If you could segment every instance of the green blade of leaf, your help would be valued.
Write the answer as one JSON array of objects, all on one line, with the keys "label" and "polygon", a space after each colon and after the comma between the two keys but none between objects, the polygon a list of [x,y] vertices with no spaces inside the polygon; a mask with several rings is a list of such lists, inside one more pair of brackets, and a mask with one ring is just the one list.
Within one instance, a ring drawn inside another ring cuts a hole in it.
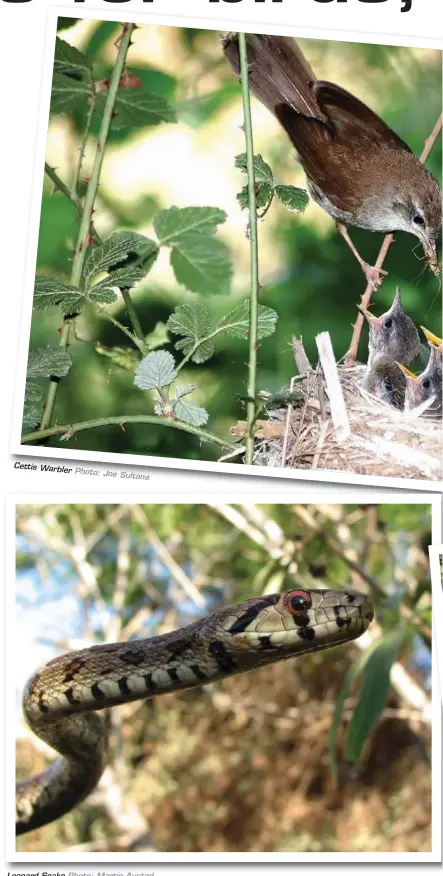
[{"label": "green blade of leaf", "polygon": [[203,408],[189,402],[179,399],[173,406],[174,413],[177,418],[185,422],[195,426],[201,426],[206,424],[209,418],[207,411]]},{"label": "green blade of leaf", "polygon": [[[269,164],[266,163],[260,154],[256,154],[253,159],[254,177],[256,183],[264,183],[268,185],[272,188],[274,182],[272,169]],[[246,153],[241,153],[235,157],[235,167],[242,171],[243,173],[247,173],[247,158]]]},{"label": "green blade of leaf", "polygon": [[177,281],[191,291],[209,295],[214,294],[227,294],[230,289],[232,266],[226,246],[219,240],[199,234],[184,234],[171,251],[170,261],[176,277]]},{"label": "green blade of leaf", "polygon": [[50,276],[42,275],[38,275],[35,280],[34,297],[33,306],[36,311],[42,311],[54,306],[59,306],[63,314],[79,312],[82,308],[85,301],[84,297],[76,287],[67,284]]},{"label": "green blade of leaf", "polygon": [[173,246],[179,244],[182,238],[188,234],[195,235],[201,234],[206,236],[215,234],[218,226],[226,221],[226,213],[218,208],[210,207],[190,207],[182,208],[172,207],[166,210],[159,211],[154,218],[154,227],[160,243],[164,245]]},{"label": "green blade of leaf", "polygon": [[277,185],[275,188],[275,193],[279,199],[290,212],[299,213],[304,211],[309,201],[309,194],[303,189],[288,185]]},{"label": "green blade of leaf", "polygon": [[344,752],[345,759],[349,763],[356,763],[360,759],[363,748],[374,728],[385,706],[390,684],[390,673],[393,663],[396,661],[404,639],[404,630],[399,629],[385,635],[376,644],[364,666],[362,674],[362,684],[357,704],[347,731]]},{"label": "green blade of leaf", "polygon": [[39,348],[30,352],[28,360],[27,371],[27,378],[46,377],[44,378],[55,377],[61,378],[67,375],[72,364],[72,360],[70,355],[66,349],[62,347],[48,347],[44,348]]},{"label": "green blade of leaf", "polygon": [[106,271],[128,258],[129,254],[137,252],[137,247],[141,245],[139,236],[131,232],[123,231],[121,232],[114,232],[102,245],[92,247],[90,252],[86,260],[83,275],[86,284],[88,284],[91,278],[98,273]]},{"label": "green blade of leaf", "polygon": [[331,766],[332,777],[335,785],[337,785],[338,778],[337,749],[338,736],[341,724],[342,716],[345,702],[350,695],[353,686],[370,656],[375,645],[374,645],[358,655],[349,668],[335,702],[334,711],[329,730],[328,745],[328,750]]},{"label": "green blade of leaf", "polygon": [[159,389],[170,385],[176,377],[175,362],[174,358],[169,352],[160,350],[151,352],[143,358],[135,372],[134,383],[136,386],[144,390],[151,390],[155,388]]},{"label": "green blade of leaf", "polygon": [[84,104],[89,96],[91,96],[91,87],[84,80],[71,78],[62,74],[54,73],[52,82],[51,101],[51,113],[56,114],[65,114],[70,113]]},{"label": "green blade of leaf", "polygon": [[182,351],[186,356],[199,342],[199,346],[192,357],[192,361],[199,363],[206,361],[215,353],[215,347],[212,340],[203,340],[212,331],[212,319],[208,308],[203,304],[186,304],[177,306],[168,320],[167,327],[173,334],[182,334],[184,338],[175,344],[175,348]]},{"label": "green blade of leaf", "polygon": [[59,74],[70,75],[75,75],[80,78],[90,75],[92,68],[92,64],[88,57],[65,41],[57,37],[56,42],[54,61],[54,72]]},{"label": "green blade of leaf", "polygon": [[[155,126],[163,122],[176,123],[176,112],[172,105],[164,98],[135,87],[119,88],[115,104],[114,115],[112,121],[112,129],[119,130],[128,127],[132,128],[139,127]],[[106,91],[97,95],[95,101],[95,106],[99,114],[103,114],[106,98]]]},{"label": "green blade of leaf", "polygon": [[[264,183],[259,183],[255,185],[256,203],[257,208],[262,209],[267,207],[271,199],[273,191],[273,187]],[[236,197],[240,205],[241,209],[247,209],[249,206],[249,186],[245,185],[241,190]]]},{"label": "green blade of leaf", "polygon": [[[250,301],[244,301],[244,302],[220,320],[217,327],[222,327],[233,337],[243,339],[247,338],[249,333],[250,311]],[[258,305],[258,338],[260,339],[271,335],[274,333],[278,316],[274,310],[263,305]]]}]

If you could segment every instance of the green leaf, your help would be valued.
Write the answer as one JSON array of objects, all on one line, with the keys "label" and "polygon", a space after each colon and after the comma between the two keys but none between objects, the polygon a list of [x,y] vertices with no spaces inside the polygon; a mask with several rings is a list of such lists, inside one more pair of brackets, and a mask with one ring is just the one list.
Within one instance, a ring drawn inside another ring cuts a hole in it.
[{"label": "green leaf", "polygon": [[119,268],[111,272],[107,277],[102,279],[93,286],[89,298],[95,292],[100,289],[112,289],[116,287],[120,289],[130,289],[146,277],[146,271],[142,268],[136,266],[128,265],[128,267]]},{"label": "green leaf", "polygon": [[194,391],[195,387],[190,384],[178,384],[174,387],[175,397],[178,400],[190,394]]},{"label": "green leaf", "polygon": [[[273,192],[273,187],[267,184],[262,183],[260,184],[256,184],[256,207],[262,209],[267,207],[271,199]],[[249,208],[249,187],[247,184],[236,196],[242,210]]]},{"label": "green leaf", "polygon": [[35,280],[34,297],[34,302],[33,306],[36,311],[42,311],[54,306],[59,306],[63,314],[75,313],[80,311],[84,304],[85,298],[76,287],[67,284],[50,276],[42,275],[38,275]]},{"label": "green leaf", "polygon": [[70,113],[85,103],[87,99],[91,94],[91,86],[83,80],[66,76],[62,74],[54,73],[52,82],[51,103],[51,113],[58,114],[65,114]]},{"label": "green leaf", "polygon": [[308,193],[304,190],[290,185],[277,185],[275,188],[275,193],[279,199],[287,208],[291,212],[298,213],[304,211],[309,201]]},{"label": "green leaf", "polygon": [[191,291],[203,294],[227,294],[230,289],[232,266],[226,246],[219,240],[199,234],[184,234],[171,251],[170,261],[176,277],[177,281]]},{"label": "green leaf", "polygon": [[[112,129],[118,130],[128,127],[132,128],[158,125],[162,122],[176,122],[176,112],[172,105],[164,98],[158,95],[150,93],[140,88],[130,87],[126,88],[120,88],[115,102],[114,113],[112,120]],[[103,114],[107,93],[102,91],[95,97],[95,105],[99,114]]]},{"label": "green leaf", "polygon": [[160,321],[156,323],[156,324],[152,332],[145,336],[145,341],[151,351],[168,344],[170,341],[169,335],[166,323]]},{"label": "green leaf", "polygon": [[203,408],[189,402],[180,399],[173,406],[174,413],[177,418],[178,419],[195,426],[201,426],[206,424],[209,418],[207,411]]},{"label": "green leaf", "polygon": [[126,259],[131,252],[137,252],[137,247],[140,246],[140,236],[131,232],[123,231],[121,232],[115,232],[101,245],[92,247],[85,263],[83,274],[84,278],[87,284],[93,276],[101,272],[108,271],[114,266]]},{"label": "green leaf", "polygon": [[97,306],[104,306],[115,302],[118,296],[110,284],[106,285],[101,285],[97,284],[90,292],[87,299],[93,304]]},{"label": "green leaf", "polygon": [[215,234],[218,225],[225,222],[227,217],[225,212],[218,208],[210,207],[190,207],[182,208],[172,207],[166,210],[159,211],[154,218],[154,227],[160,243],[164,245],[174,246],[180,243],[183,236],[200,234],[206,236]]},{"label": "green leaf", "polygon": [[334,783],[336,786],[338,781],[337,750],[338,735],[340,729],[345,702],[349,697],[354,684],[371,654],[375,644],[359,655],[350,666],[343,682],[342,686],[336,699],[333,715],[329,730],[328,748],[332,774]]},{"label": "green leaf", "polygon": [[43,406],[42,402],[43,396],[43,388],[27,379],[26,383],[24,404],[22,420],[22,431],[34,430],[38,426],[41,421],[43,410]]},{"label": "green leaf", "polygon": [[89,76],[92,70],[92,64],[88,57],[65,41],[57,37],[56,42],[54,62],[54,73],[67,75],[71,74],[82,80],[85,76]]},{"label": "green leaf", "polygon": [[135,373],[134,385],[144,390],[158,389],[170,385],[177,376],[174,357],[168,351],[156,351],[150,353],[142,359]]},{"label": "green leaf", "polygon": [[[231,312],[221,319],[218,324],[218,327],[222,327],[233,337],[244,339],[249,336],[250,313],[250,301],[246,300]],[[258,305],[258,338],[260,339],[271,335],[274,333],[278,316],[274,310],[263,305]]]},{"label": "green leaf", "polygon": [[399,629],[385,635],[376,644],[364,666],[362,673],[362,683],[358,701],[348,728],[344,749],[344,757],[348,763],[355,763],[360,759],[363,749],[379,718],[385,707],[390,685],[390,672],[393,664],[397,659],[404,637],[404,630]]},{"label": "green leaf", "polygon": [[122,369],[127,371],[134,372],[140,361],[140,358],[137,350],[129,347],[120,347],[116,346],[108,349],[98,342],[94,345],[97,353],[102,356],[109,358],[113,364]]},{"label": "green leaf", "polygon": [[70,355],[64,347],[49,347],[43,348],[39,348],[30,352],[28,360],[27,371],[27,378],[37,378],[41,377],[45,378],[54,377],[60,378],[67,375],[72,364],[72,360]]},{"label": "green leaf", "polygon": [[[260,154],[256,154],[253,159],[254,177],[256,183],[265,183],[272,187],[274,183],[272,168],[266,163]],[[235,167],[242,171],[243,173],[247,173],[247,158],[246,153],[241,153],[235,157]]]},{"label": "green leaf", "polygon": [[192,350],[196,343],[201,343],[191,358],[195,363],[201,363],[208,360],[214,354],[215,348],[212,340],[202,341],[205,337],[212,332],[212,319],[208,308],[203,304],[186,304],[177,306],[169,318],[167,324],[168,330],[174,334],[183,335],[183,339],[175,343],[175,348],[182,351],[186,356]]}]

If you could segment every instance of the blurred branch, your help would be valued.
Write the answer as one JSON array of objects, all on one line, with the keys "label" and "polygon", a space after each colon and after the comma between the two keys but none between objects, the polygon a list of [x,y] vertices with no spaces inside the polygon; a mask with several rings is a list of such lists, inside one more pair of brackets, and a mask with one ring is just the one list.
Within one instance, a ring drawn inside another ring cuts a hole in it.
[{"label": "blurred branch", "polygon": [[253,464],[254,446],[254,428],[256,417],[256,384],[258,333],[258,295],[259,291],[258,270],[258,247],[257,214],[255,186],[253,137],[248,76],[248,67],[246,41],[246,33],[238,33],[241,87],[242,93],[244,120],[244,127],[246,146],[246,159],[248,186],[249,225],[250,255],[250,281],[251,285],[250,298],[249,357],[248,380],[247,393],[250,400],[247,404],[247,422],[248,430],[246,440],[245,464]]},{"label": "blurred branch", "polygon": [[[131,24],[123,24],[121,36],[119,43],[116,63],[112,72],[100,127],[93,164],[84,202],[71,271],[71,284],[77,288],[81,288],[83,268],[90,240],[92,218],[107,141],[109,133],[119,86],[135,25]],[[41,439],[51,422],[59,384],[59,379],[51,379],[39,431]],[[66,349],[69,343],[74,316],[69,315],[64,317],[59,346]]]},{"label": "blurred branch", "polygon": [[166,546],[161,540],[154,529],[149,522],[146,515],[142,510],[141,507],[136,505],[132,510],[134,519],[139,523],[143,531],[148,537],[151,544],[160,560],[166,567],[173,578],[191,600],[198,606],[202,608],[206,608],[206,600],[190,579],[172,556]]},{"label": "blurred branch", "polygon": [[[358,349],[362,329],[365,319],[363,314],[359,312],[355,323],[350,346],[348,351],[345,355],[345,359],[354,361],[357,359]],[[443,119],[443,115],[440,115],[429,137],[425,139],[425,146],[420,156],[420,160],[424,165],[442,129]],[[389,249],[394,240],[394,234],[387,234],[384,240],[375,264],[375,268],[382,268]],[[373,292],[373,287],[368,283],[361,299],[361,307],[368,310]]]},{"label": "blurred branch", "polygon": [[134,423],[159,426],[181,430],[194,435],[202,441],[207,441],[226,449],[237,450],[237,445],[234,444],[198,427],[193,426],[182,421],[168,419],[152,415],[126,415],[109,417],[90,420],[68,425],[58,425],[24,435],[20,438],[22,444],[30,443],[39,439],[59,436],[60,440],[69,440],[79,432],[110,425],[116,425],[123,429],[124,425]]}]

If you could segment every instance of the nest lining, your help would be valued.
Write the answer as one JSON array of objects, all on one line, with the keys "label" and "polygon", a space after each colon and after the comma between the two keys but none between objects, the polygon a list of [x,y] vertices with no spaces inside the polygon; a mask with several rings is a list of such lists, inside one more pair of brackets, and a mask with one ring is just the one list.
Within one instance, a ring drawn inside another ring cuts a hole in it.
[{"label": "nest lining", "polygon": [[[285,404],[268,412],[269,420],[257,422],[255,463],[259,465],[300,469],[342,471],[355,474],[418,480],[425,479],[439,481],[442,477],[442,437],[441,418],[431,419],[400,411],[370,395],[360,385],[366,367],[359,364],[335,366],[338,374],[349,426],[349,434],[343,441],[338,438],[340,431],[334,423],[334,403],[328,395],[327,382],[321,369],[307,371],[306,375],[293,378],[291,386],[302,395],[302,402],[294,406]],[[245,432],[238,425],[233,431],[237,436]]]}]

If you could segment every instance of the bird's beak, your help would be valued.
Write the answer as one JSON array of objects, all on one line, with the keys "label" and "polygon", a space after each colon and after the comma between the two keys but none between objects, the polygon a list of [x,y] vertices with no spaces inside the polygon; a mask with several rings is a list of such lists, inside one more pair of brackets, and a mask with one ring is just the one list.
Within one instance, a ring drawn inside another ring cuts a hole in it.
[{"label": "bird's beak", "polygon": [[427,340],[430,345],[437,348],[441,346],[443,340],[437,336],[433,333],[426,329],[425,327],[421,326],[421,328]]},{"label": "bird's beak", "polygon": [[380,328],[382,324],[382,321],[380,317],[376,317],[368,310],[357,304],[357,308],[361,314],[365,317],[372,327],[376,328]]},{"label": "bird's beak", "polygon": [[397,361],[395,363],[404,374],[407,378],[414,380],[414,381],[417,380],[417,376],[408,368],[401,363]]},{"label": "bird's beak", "polygon": [[422,242],[423,246],[427,259],[428,265],[434,274],[434,275],[439,276],[440,272],[440,267],[437,256],[436,243],[434,238],[426,234],[424,234],[422,238]]}]

